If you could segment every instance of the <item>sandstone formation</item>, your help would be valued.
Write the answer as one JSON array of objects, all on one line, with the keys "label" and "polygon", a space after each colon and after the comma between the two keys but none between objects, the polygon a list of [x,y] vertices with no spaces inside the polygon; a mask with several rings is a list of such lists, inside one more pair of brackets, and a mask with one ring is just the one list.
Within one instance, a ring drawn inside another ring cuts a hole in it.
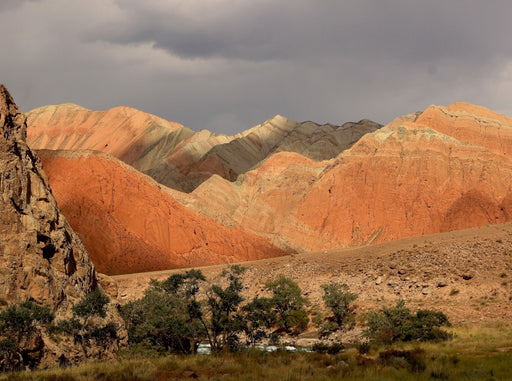
[{"label": "sandstone formation", "polygon": [[[5,87],[0,85],[0,242],[0,299],[3,306],[30,300],[40,305],[49,305],[56,314],[57,319],[69,316],[72,305],[87,293],[98,287],[95,269],[79,237],[75,234],[58,208],[55,200],[48,186],[48,178],[42,169],[40,160],[26,144],[26,130],[25,117],[18,109]],[[63,343],[59,346],[40,331],[30,344],[33,357],[38,355],[37,361],[41,363],[51,363],[60,360],[75,361],[85,356],[84,350],[71,342]],[[119,329],[118,335],[121,340],[126,336],[123,323],[112,304],[105,320],[115,322]],[[117,348],[117,344],[103,352],[96,355],[110,356]],[[92,347],[87,355],[94,355]]]},{"label": "sandstone formation", "polygon": [[77,150],[85,149],[95,150],[107,153],[143,171],[147,170],[155,166],[161,158],[170,155],[179,143],[193,134],[191,130],[177,123],[167,121],[152,115],[127,107],[118,107],[103,111],[92,111],[70,103],[56,106],[46,106],[27,112],[28,142],[32,149],[54,149]]},{"label": "sandstone formation", "polygon": [[174,199],[171,191],[127,165],[105,154],[89,151],[45,151],[37,151],[49,176],[52,188],[62,210],[72,226],[81,236],[97,268],[102,272],[113,274],[158,270],[180,267],[188,267],[253,260],[284,255],[290,252],[278,248],[267,239],[245,231],[239,227],[226,227],[209,218],[188,209]]},{"label": "sandstone formation", "polygon": [[[363,120],[357,123],[346,123],[340,127],[328,124],[320,125],[310,122],[299,123],[278,115],[263,123],[241,133],[231,137],[224,143],[211,143],[211,138],[206,139],[206,148],[202,139],[197,144],[193,137],[185,141],[177,149],[175,154],[166,159],[161,166],[148,173],[159,182],[171,186],[166,183],[169,173],[173,173],[177,169],[182,176],[192,183],[186,191],[191,191],[214,174],[230,181],[235,181],[239,175],[257,167],[266,159],[277,152],[295,152],[314,160],[323,160],[332,158],[351,146],[365,134],[376,130],[382,126],[369,120]],[[213,135],[216,140],[218,135]]]},{"label": "sandstone formation", "polygon": [[[273,155],[260,167],[248,172],[232,184],[216,176],[203,183],[183,203],[221,221],[228,219],[248,230],[277,237],[297,249],[320,250],[351,246],[508,221],[512,218],[512,161],[507,155],[511,148],[509,141],[512,129],[512,120],[486,109],[458,103],[446,108],[430,107],[424,112],[399,118],[380,130],[363,136],[354,146],[333,159],[322,162],[313,162],[296,154],[282,153]],[[459,125],[456,121],[462,118],[465,122]],[[458,140],[447,133],[458,135]]]},{"label": "sandstone formation", "polygon": [[[459,102],[446,107],[430,106],[424,111],[397,118],[385,127],[366,120],[341,126],[317,125],[311,122],[298,123],[279,116],[234,136],[216,135],[204,130],[186,136],[161,155],[149,148],[143,151],[154,159],[144,171],[162,183],[190,193],[162,191],[187,208],[215,220],[220,225],[233,229],[240,228],[270,240],[279,247],[297,250],[324,250],[391,240],[399,238],[510,221],[512,206],[511,175],[512,119],[481,107]],[[64,180],[61,169],[50,170],[50,176],[62,193],[58,197],[75,192],[72,185],[57,185]],[[66,211],[75,216],[76,224],[94,218],[99,212],[90,213],[82,206],[80,211]],[[55,135],[54,141],[63,141],[54,126],[61,124],[48,121],[42,136]],[[75,195],[67,203],[79,210],[86,197]],[[126,238],[129,247],[151,243]],[[42,128],[42,119],[34,118],[32,124],[37,132]],[[192,263],[187,259],[171,265],[183,266]],[[72,113],[67,112],[67,123],[75,123]],[[45,153],[47,160],[57,160],[57,155]],[[33,140],[38,144],[49,141],[46,137]],[[136,237],[145,236],[142,227]],[[155,254],[158,259],[163,262],[165,256]],[[112,235],[109,229],[104,229],[105,235]],[[123,221],[118,230],[126,229]],[[53,149],[64,145],[48,145]],[[118,193],[125,185],[115,188]],[[131,163],[137,167],[137,158]],[[101,192],[109,187],[102,185]]]},{"label": "sandstone formation", "polygon": [[262,161],[274,153],[283,151],[296,152],[315,160],[323,160],[332,158],[351,146],[364,134],[379,129],[381,125],[368,120],[336,126],[328,124],[320,125],[310,122],[298,123],[278,115],[263,123],[234,136],[215,134],[205,130],[194,133],[188,128],[127,107],[119,107],[104,111],[91,111],[72,104],[65,104],[56,106],[45,106],[27,113],[29,127],[28,142],[35,149],[95,150],[108,153],[152,177],[160,183],[174,189],[189,192],[214,174],[233,182],[238,176],[260,165]]}]

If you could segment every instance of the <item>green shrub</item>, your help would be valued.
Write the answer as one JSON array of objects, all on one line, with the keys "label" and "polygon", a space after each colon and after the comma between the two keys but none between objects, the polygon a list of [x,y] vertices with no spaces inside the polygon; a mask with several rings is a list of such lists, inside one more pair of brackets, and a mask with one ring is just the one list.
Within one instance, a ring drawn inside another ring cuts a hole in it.
[{"label": "green shrub", "polygon": [[336,354],[341,352],[344,348],[343,344],[341,343],[325,344],[326,343],[317,342],[312,346],[312,350],[318,353]]},{"label": "green shrub", "polygon": [[289,328],[292,334],[297,335],[306,330],[309,322],[309,317],[306,311],[302,309],[295,309],[297,310],[292,310],[287,313],[286,319],[285,326]]},{"label": "green shrub", "polygon": [[337,330],[348,328],[353,328],[355,321],[355,315],[353,302],[357,299],[357,295],[348,291],[349,289],[348,285],[337,282],[330,282],[332,283],[320,285],[324,293],[322,298],[326,306],[331,312],[332,316],[328,317],[328,321],[319,325],[321,335],[325,335]]},{"label": "green shrub", "polygon": [[287,332],[297,334],[305,330],[309,322],[309,317],[304,307],[309,304],[309,300],[302,295],[302,291],[295,281],[280,274],[274,281],[270,281],[265,284],[265,288],[269,290],[273,294],[270,300],[272,308],[276,315],[276,319],[275,324],[283,328]]},{"label": "green shrub", "polygon": [[388,344],[398,341],[408,341],[419,340],[423,341],[434,340],[445,340],[451,337],[449,333],[441,329],[442,326],[450,326],[448,319],[444,313],[430,310],[419,310],[414,316],[405,305],[405,301],[399,300],[395,307],[384,307],[380,310],[370,312],[366,317],[366,322],[367,328],[364,333],[368,338],[374,341]]},{"label": "green shrub", "polygon": [[109,301],[108,296],[103,293],[98,287],[95,290],[87,294],[77,303],[72,307],[72,311],[79,317],[86,318],[90,316],[97,315],[103,318],[106,317],[106,313],[105,308]]},{"label": "green shrub", "polygon": [[202,316],[201,306],[195,299],[196,294],[199,290],[199,282],[205,279],[199,270],[191,270],[182,274],[175,274],[161,282],[152,280],[142,299],[128,303],[121,308],[121,314],[126,324],[131,345],[149,345],[169,352],[190,353],[194,351],[196,345],[205,335],[205,331],[201,322]]},{"label": "green shrub", "polygon": [[35,335],[42,328],[49,325],[54,320],[54,315],[50,310],[49,306],[40,306],[30,301],[27,301],[22,303],[9,306],[0,313],[0,370],[15,370],[23,367],[27,367],[31,368],[37,365],[37,356],[31,356],[23,355],[25,350],[21,345],[22,341],[29,339]]},{"label": "green shrub", "polygon": [[98,346],[106,346],[113,340],[118,340],[117,332],[119,327],[114,322],[109,322],[104,325],[99,324],[94,320],[89,320],[90,317],[97,316],[102,318],[106,318],[106,307],[110,300],[99,288],[81,298],[72,308],[73,316],[68,319],[59,321],[48,328],[48,332],[52,335],[58,335],[72,337],[75,344],[80,344],[87,358],[87,349],[92,339]]},{"label": "green shrub", "polygon": [[414,373],[420,373],[426,370],[425,354],[425,350],[418,348],[416,348],[412,350],[406,350],[390,349],[379,353],[379,362],[386,366],[392,366],[396,368],[405,368]]},{"label": "green shrub", "polygon": [[85,337],[94,339],[99,345],[104,345],[114,339],[117,339],[118,337],[117,333],[118,327],[115,323],[110,322],[103,326],[95,326],[88,330]]},{"label": "green shrub", "polygon": [[207,292],[207,298],[209,318],[209,322],[203,321],[205,326],[208,327],[207,334],[212,350],[217,351],[224,349],[236,350],[240,342],[238,335],[247,330],[246,326],[246,321],[243,315],[242,305],[240,304],[245,300],[241,294],[243,287],[241,276],[246,269],[238,265],[231,265],[228,269],[223,271],[222,276],[226,279],[228,283],[225,287],[215,284],[210,287]]},{"label": "green shrub", "polygon": [[251,301],[242,307],[242,312],[246,323],[244,328],[248,339],[248,344],[254,345],[263,339],[268,337],[268,331],[273,325],[276,318],[276,314],[272,307],[271,299],[267,298],[254,297]]}]

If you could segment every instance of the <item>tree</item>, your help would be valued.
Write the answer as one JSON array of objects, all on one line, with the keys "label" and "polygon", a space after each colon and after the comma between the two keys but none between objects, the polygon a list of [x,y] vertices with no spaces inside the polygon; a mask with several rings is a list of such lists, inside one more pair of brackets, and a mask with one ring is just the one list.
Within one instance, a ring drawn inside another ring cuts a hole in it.
[{"label": "tree", "polygon": [[332,283],[320,285],[324,293],[322,297],[327,308],[331,311],[332,315],[326,324],[322,324],[320,328],[322,334],[327,334],[334,331],[347,328],[352,328],[355,322],[355,315],[353,302],[357,299],[357,295],[348,291],[349,289],[348,285],[337,282],[330,282]]},{"label": "tree", "polygon": [[276,319],[276,314],[272,307],[272,301],[268,298],[254,297],[251,301],[242,307],[243,315],[246,323],[244,328],[248,340],[248,344],[253,346],[258,342],[267,337],[268,330],[271,329]]},{"label": "tree", "polygon": [[81,345],[84,354],[87,358],[90,347],[91,341],[95,342],[97,346],[105,347],[114,340],[118,339],[118,327],[116,323],[110,322],[103,324],[106,316],[106,309],[110,301],[109,297],[102,292],[98,287],[96,289],[86,294],[76,303],[72,307],[73,316],[68,319],[58,321],[56,324],[49,327],[49,332],[54,335],[63,335],[72,336],[75,343]]},{"label": "tree", "polygon": [[80,301],[73,305],[72,310],[74,314],[85,319],[93,315],[97,315],[103,318],[107,315],[106,314],[105,307],[110,301],[107,295],[105,295],[98,287],[95,290],[85,295]]},{"label": "tree", "polygon": [[32,367],[38,362],[30,358],[30,350],[26,347],[28,343],[36,334],[40,328],[48,326],[54,320],[55,316],[50,310],[49,306],[40,306],[30,301],[27,301],[22,303],[10,306],[0,313],[0,369],[4,371],[19,369],[22,365]]},{"label": "tree", "polygon": [[209,327],[208,339],[210,343],[212,350],[217,351],[224,349],[229,349],[233,350],[237,348],[239,344],[239,334],[246,329],[245,322],[240,310],[242,303],[244,299],[241,294],[243,287],[241,276],[246,269],[239,265],[233,265],[222,272],[222,277],[226,279],[228,283],[226,287],[216,284],[212,285],[208,290],[206,294],[209,311],[209,325],[203,320],[205,326]]},{"label": "tree", "polygon": [[364,333],[366,336],[375,341],[389,344],[398,341],[410,341],[417,340],[421,341],[434,340],[445,340],[451,337],[449,333],[439,327],[451,325],[444,313],[438,311],[426,310],[419,310],[413,315],[407,307],[406,309],[404,300],[399,300],[394,307],[384,307],[377,311],[373,311],[368,314],[366,318],[366,322],[367,328]]},{"label": "tree", "polygon": [[276,324],[287,332],[297,334],[305,330],[309,322],[309,317],[304,307],[309,303],[308,299],[302,296],[302,291],[296,282],[288,278],[283,275],[279,275],[277,279],[269,281],[265,284],[265,288],[273,294],[270,300],[272,307],[276,315]]},{"label": "tree", "polygon": [[121,308],[121,315],[125,320],[131,344],[142,344],[146,343],[152,346],[159,347],[167,351],[181,353],[194,353],[197,343],[206,335],[202,323],[202,313],[200,303],[195,299],[200,287],[200,282],[205,280],[204,275],[198,270],[190,270],[185,273],[175,274],[160,282],[152,280],[149,288],[145,291],[144,298],[128,303]]}]

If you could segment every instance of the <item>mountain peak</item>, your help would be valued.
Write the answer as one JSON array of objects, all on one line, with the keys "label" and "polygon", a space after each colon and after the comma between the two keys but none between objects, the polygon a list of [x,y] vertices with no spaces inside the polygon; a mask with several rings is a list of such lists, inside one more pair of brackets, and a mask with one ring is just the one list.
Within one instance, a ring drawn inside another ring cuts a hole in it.
[{"label": "mountain peak", "polygon": [[0,84],[0,128],[5,139],[14,141],[19,140],[26,141],[26,130],[25,117],[19,110],[9,92],[3,84]]}]

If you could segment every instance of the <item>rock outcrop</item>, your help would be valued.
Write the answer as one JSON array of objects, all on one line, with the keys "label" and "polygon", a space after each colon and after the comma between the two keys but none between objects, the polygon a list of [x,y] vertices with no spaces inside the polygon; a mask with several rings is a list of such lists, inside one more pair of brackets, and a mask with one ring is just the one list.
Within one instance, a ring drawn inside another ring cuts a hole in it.
[{"label": "rock outcrop", "polygon": [[267,238],[246,231],[238,226],[226,227],[212,219],[188,209],[174,199],[175,193],[120,161],[108,155],[90,151],[56,151],[44,150],[38,152],[49,176],[52,188],[61,208],[73,228],[81,235],[95,265],[102,273],[115,274],[148,271],[246,261],[285,255],[292,251],[278,248]]},{"label": "rock outcrop", "polygon": [[72,104],[65,104],[56,106],[46,106],[31,111],[27,114],[29,129],[28,139],[31,146],[36,149],[95,150],[107,153],[119,159],[154,178],[158,182],[171,188],[189,193],[214,174],[233,182],[238,176],[258,166],[271,155],[278,152],[295,152],[318,161],[332,158],[353,145],[364,134],[377,130],[381,125],[368,120],[336,126],[331,124],[319,125],[312,122],[299,123],[278,115],[237,135],[228,136],[203,130],[196,133],[185,127],[127,107],[119,107],[104,111],[91,111]]},{"label": "rock outcrop", "polygon": [[[87,293],[99,287],[94,267],[85,248],[80,239],[73,231],[60,211],[49,187],[47,177],[36,154],[26,145],[26,129],[25,116],[19,111],[12,98],[4,86],[0,84],[0,285],[0,299],[3,306],[26,301],[32,301],[40,305],[49,305],[58,319],[70,316],[72,305]],[[74,362],[86,356],[82,349],[70,342],[57,345],[45,333],[39,332],[37,354],[39,364],[49,364],[64,360]],[[114,346],[97,355],[107,357],[117,350],[119,343],[126,339],[124,324],[116,311],[114,306],[110,305],[105,321],[114,322],[118,327],[118,340]],[[89,355],[95,351],[91,348]]]}]

